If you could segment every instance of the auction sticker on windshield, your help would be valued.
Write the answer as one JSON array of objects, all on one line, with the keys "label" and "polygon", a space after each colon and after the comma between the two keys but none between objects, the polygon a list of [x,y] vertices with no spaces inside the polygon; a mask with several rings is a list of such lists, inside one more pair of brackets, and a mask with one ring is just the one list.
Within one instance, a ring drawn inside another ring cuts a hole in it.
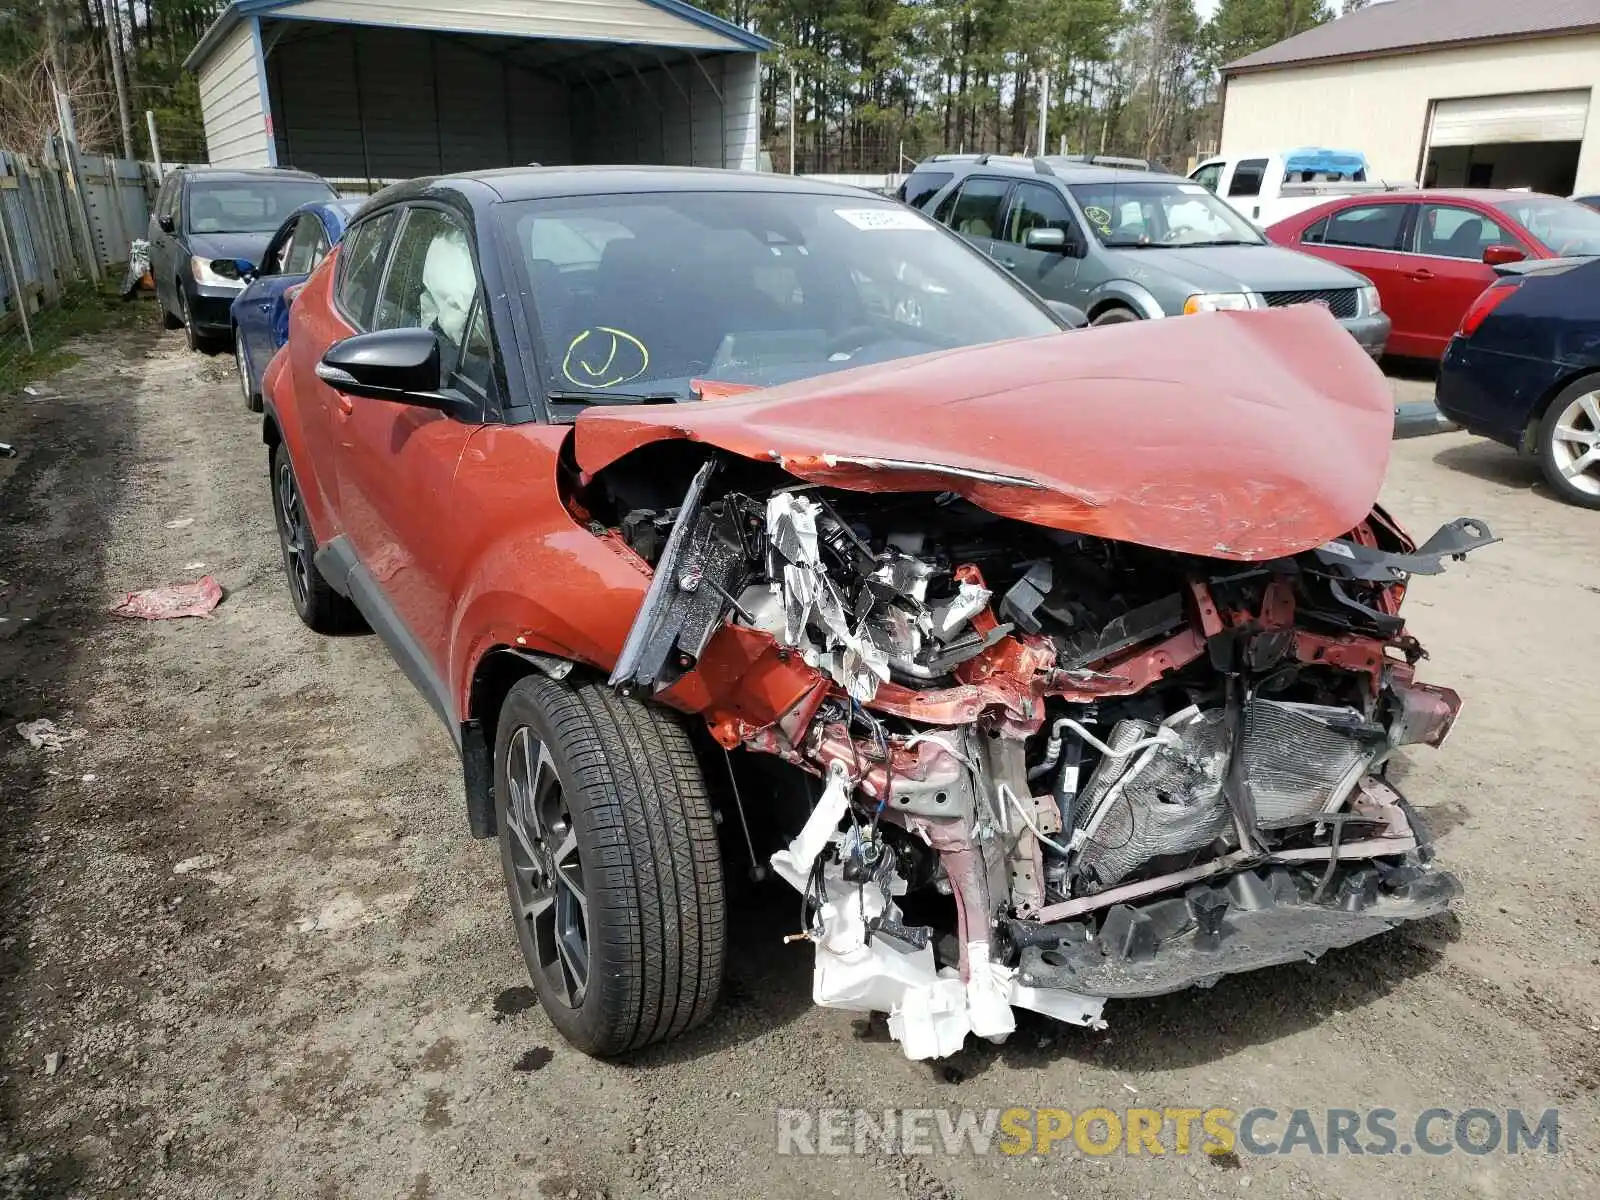
[{"label": "auction sticker on windshield", "polygon": [[930,230],[934,228],[925,219],[910,211],[885,207],[861,209],[835,209],[835,214],[859,229],[866,231],[893,230]]}]

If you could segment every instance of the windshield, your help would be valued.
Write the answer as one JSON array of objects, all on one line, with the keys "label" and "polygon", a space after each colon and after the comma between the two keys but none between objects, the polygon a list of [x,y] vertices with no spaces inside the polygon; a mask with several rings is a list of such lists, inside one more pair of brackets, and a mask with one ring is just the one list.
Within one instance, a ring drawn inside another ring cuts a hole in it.
[{"label": "windshield", "polygon": [[693,379],[766,386],[871,363],[972,344],[1059,332],[1060,326],[1034,299],[969,247],[915,211],[865,194],[855,197],[757,192],[660,192],[508,203],[502,217],[523,261],[552,393],[565,402],[623,403],[641,399],[691,399]]},{"label": "windshield", "polygon": [[1263,239],[1249,223],[1200,184],[1183,180],[1131,181],[1113,180],[1104,182],[1072,185],[1070,190],[1102,245],[1114,248],[1263,244]]},{"label": "windshield", "polygon": [[1508,214],[1558,257],[1600,256],[1600,214],[1585,206],[1568,200],[1534,194],[1525,194],[1498,202],[1497,207]]},{"label": "windshield", "polygon": [[275,231],[289,215],[303,203],[333,199],[334,193],[330,186],[318,180],[281,179],[198,181],[191,183],[188,192],[188,232],[195,233],[268,233]]}]

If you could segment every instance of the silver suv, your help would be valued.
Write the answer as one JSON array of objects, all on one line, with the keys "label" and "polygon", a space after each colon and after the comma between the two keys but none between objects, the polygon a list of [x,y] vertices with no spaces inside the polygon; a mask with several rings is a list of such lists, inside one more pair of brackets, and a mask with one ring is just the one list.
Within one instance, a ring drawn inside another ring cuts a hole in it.
[{"label": "silver suv", "polygon": [[957,231],[1046,299],[1068,303],[1084,311],[1096,325],[1224,309],[1247,309],[1307,303],[1322,305],[1375,358],[1382,354],[1391,328],[1375,287],[1364,277],[1339,266],[1270,244],[1240,215],[1201,186],[1180,177],[1073,163],[1059,158],[1022,159],[987,156],[936,156],[920,164],[901,188],[900,198]]}]

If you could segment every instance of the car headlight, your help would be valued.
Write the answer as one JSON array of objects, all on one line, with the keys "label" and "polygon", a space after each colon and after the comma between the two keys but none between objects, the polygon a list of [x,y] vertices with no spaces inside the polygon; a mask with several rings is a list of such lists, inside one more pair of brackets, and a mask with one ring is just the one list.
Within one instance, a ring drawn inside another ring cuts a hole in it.
[{"label": "car headlight", "polygon": [[220,274],[211,267],[212,259],[194,255],[191,259],[191,269],[194,280],[198,285],[242,289],[246,283],[238,277],[231,277]]},{"label": "car headlight", "polygon": [[1183,312],[1187,315],[1200,312],[1221,311],[1243,311],[1261,307],[1260,297],[1253,293],[1207,293],[1191,295],[1185,302]]},{"label": "car headlight", "polygon": [[1382,305],[1380,293],[1375,286],[1370,284],[1360,288],[1362,311],[1368,315],[1374,315],[1382,312]]}]

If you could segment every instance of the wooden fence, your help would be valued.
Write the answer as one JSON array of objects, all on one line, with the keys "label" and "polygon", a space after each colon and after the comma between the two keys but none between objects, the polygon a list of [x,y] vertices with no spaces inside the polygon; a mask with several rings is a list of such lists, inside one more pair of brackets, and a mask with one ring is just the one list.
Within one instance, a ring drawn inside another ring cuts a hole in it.
[{"label": "wooden fence", "polygon": [[53,141],[37,159],[9,151],[0,151],[0,308],[0,329],[9,338],[26,334],[26,319],[53,306],[80,284],[107,282],[120,285],[133,239],[145,237],[158,180],[147,164],[107,156],[69,153],[61,143]]}]

